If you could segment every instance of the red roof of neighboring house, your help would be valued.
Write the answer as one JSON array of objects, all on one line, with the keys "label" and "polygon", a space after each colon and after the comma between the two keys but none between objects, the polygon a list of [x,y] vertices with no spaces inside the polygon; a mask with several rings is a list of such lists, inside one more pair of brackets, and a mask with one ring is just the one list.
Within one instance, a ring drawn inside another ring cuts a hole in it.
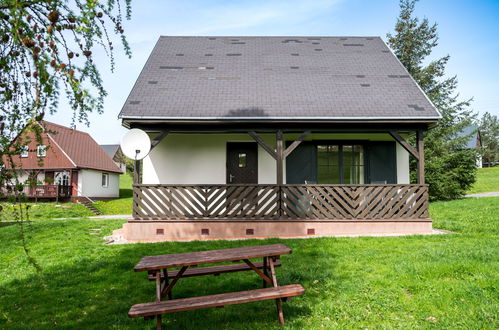
[{"label": "red roof of neighboring house", "polygon": [[[42,139],[48,147],[46,157],[44,157],[42,167],[38,162],[39,159],[36,154],[36,150],[37,146],[36,139],[31,138],[32,142],[28,145],[30,152],[28,158],[13,157],[17,167],[24,169],[45,169],[82,168],[99,170],[119,173],[123,173],[114,162],[88,133],[66,127],[61,125],[46,121],[42,121],[39,123],[43,128]],[[27,135],[32,135],[35,133],[31,132]]]}]

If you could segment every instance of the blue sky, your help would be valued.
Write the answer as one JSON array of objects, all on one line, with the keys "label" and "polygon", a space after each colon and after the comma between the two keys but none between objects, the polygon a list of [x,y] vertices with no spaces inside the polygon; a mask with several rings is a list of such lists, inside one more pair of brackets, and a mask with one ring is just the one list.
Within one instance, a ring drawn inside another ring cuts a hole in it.
[{"label": "blue sky", "polygon": [[[109,69],[109,62],[102,52],[96,52],[96,60],[102,73],[105,86],[109,94],[106,100],[104,114],[90,114],[90,127],[78,123],[76,128],[89,132],[98,143],[107,144],[118,143],[125,132],[117,116],[159,35],[184,35],[251,36],[274,35],[281,36],[380,36],[385,38],[387,32],[392,31],[399,9],[398,0],[261,0],[227,1],[222,0],[200,1],[160,1],[134,0],[132,4],[132,20],[125,23],[125,30],[133,52],[132,60],[120,54],[117,46],[117,68],[113,74]],[[479,112],[490,112],[499,116],[499,0],[420,0],[416,7],[416,14],[438,24],[440,43],[432,55],[433,59],[450,53],[451,59],[447,69],[448,76],[457,75],[459,82],[458,90],[462,98],[474,98],[472,108]],[[71,113],[62,101],[59,111],[46,119],[65,125],[70,125]]]}]

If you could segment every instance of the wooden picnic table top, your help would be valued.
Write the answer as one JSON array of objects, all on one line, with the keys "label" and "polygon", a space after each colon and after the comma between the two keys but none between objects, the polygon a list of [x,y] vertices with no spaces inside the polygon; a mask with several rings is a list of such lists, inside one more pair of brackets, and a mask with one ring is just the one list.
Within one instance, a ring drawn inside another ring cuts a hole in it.
[{"label": "wooden picnic table top", "polygon": [[185,253],[171,254],[152,256],[144,256],[134,268],[135,271],[145,271],[186,266],[190,266],[213,263],[246,259],[277,256],[289,254],[293,251],[284,244],[273,244],[271,245],[265,245],[226,249],[202,251]]}]

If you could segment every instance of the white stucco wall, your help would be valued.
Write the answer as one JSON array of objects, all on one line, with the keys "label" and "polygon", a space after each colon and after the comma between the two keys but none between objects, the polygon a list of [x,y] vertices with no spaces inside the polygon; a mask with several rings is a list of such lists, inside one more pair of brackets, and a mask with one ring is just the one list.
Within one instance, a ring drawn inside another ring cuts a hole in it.
[{"label": "white stucco wall", "polygon": [[[246,134],[171,134],[158,144],[143,161],[142,183],[151,184],[163,183],[174,184],[226,184],[226,142],[254,142],[254,140]],[[258,182],[262,184],[267,183],[275,183],[276,172],[274,159],[259,146],[258,151]],[[275,140],[272,144],[272,139],[276,139],[271,135],[261,135],[269,145],[275,147]]]},{"label": "white stucco wall", "polygon": [[[16,171],[17,173],[17,178],[20,183],[23,183],[28,180],[29,176],[29,172],[27,171],[22,170],[20,171]],[[40,181],[42,185],[45,178],[45,173],[42,171],[37,174],[37,181]]]},{"label": "white stucco wall", "polygon": [[410,182],[409,158],[409,153],[398,143],[396,143],[396,149],[397,171],[397,183],[400,184],[409,184]]},{"label": "white stucco wall", "polygon": [[[115,173],[99,171],[95,170],[87,170],[83,169],[79,171],[78,176],[79,196],[83,195],[91,198],[102,197],[119,197],[119,174]],[[109,173],[109,183],[107,187],[102,187],[102,173]]]},{"label": "white stucco wall", "polygon": [[[142,182],[146,184],[226,184],[226,142],[254,142],[254,140],[246,134],[170,134],[157,145],[143,161]],[[276,180],[276,162],[262,147],[258,146],[258,184],[274,184]],[[347,140],[394,141],[388,134],[365,134],[312,134],[305,140]],[[398,184],[409,183],[409,154],[397,144],[396,151]],[[275,134],[260,134],[270,147],[275,148]],[[283,139],[290,141],[298,138],[299,134],[286,134]]]}]

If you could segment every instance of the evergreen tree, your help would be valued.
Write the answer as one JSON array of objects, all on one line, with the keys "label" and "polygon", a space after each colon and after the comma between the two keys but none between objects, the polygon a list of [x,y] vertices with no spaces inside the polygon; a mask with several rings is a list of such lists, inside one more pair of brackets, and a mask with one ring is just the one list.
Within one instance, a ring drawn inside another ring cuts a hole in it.
[{"label": "evergreen tree", "polygon": [[428,131],[425,137],[425,167],[426,181],[429,185],[429,191],[431,200],[461,197],[471,186],[475,182],[476,164],[476,152],[464,149],[464,145],[469,137],[456,137],[464,128],[472,124],[473,114],[469,107],[471,99],[462,101],[457,92],[457,77],[445,77],[445,69],[450,57],[449,55],[428,62],[428,58],[438,43],[437,24],[430,24],[427,18],[421,20],[414,16],[414,10],[417,0],[400,0],[400,13],[395,26],[395,33],[387,33],[388,43],[398,58],[429,98],[443,117],[435,127]]},{"label": "evergreen tree", "polygon": [[499,121],[498,117],[487,112],[483,114],[483,115],[480,121],[479,131],[481,136],[482,144],[482,149],[483,161],[487,163],[488,167],[494,166],[499,160]]}]

